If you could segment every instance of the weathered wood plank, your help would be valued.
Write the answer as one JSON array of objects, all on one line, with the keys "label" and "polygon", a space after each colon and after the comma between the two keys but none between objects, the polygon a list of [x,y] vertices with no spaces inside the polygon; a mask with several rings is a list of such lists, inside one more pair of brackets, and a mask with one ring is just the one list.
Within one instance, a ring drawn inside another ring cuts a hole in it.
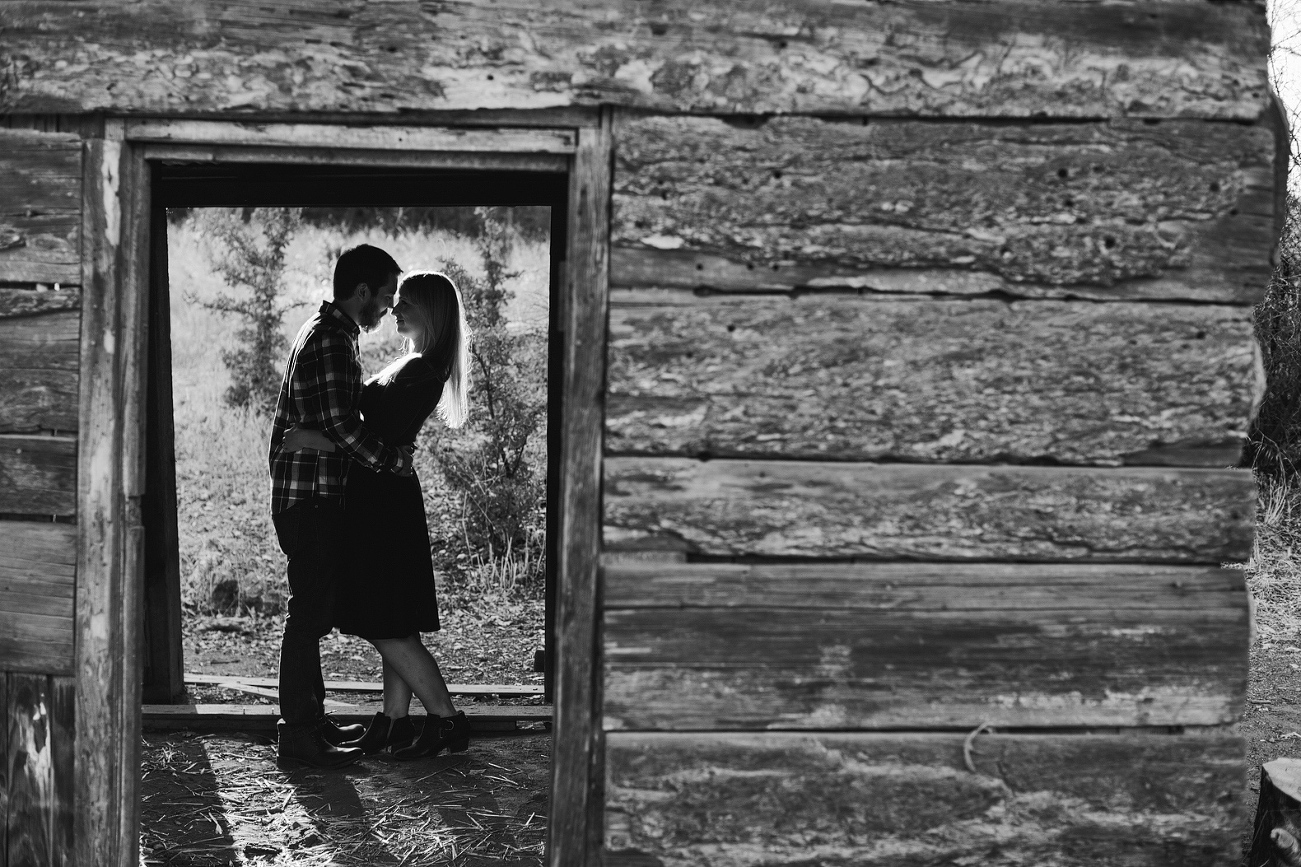
[{"label": "weathered wood plank", "polygon": [[[75,309],[38,315],[0,316],[0,363],[10,370],[54,370],[76,373],[78,364],[77,339],[80,315]],[[74,293],[30,292],[33,297],[50,296],[60,299],[68,298]]]},{"label": "weathered wood plank", "polygon": [[446,109],[526,108],[605,104],[706,113],[853,113],[894,115],[1036,117],[1175,116],[1255,120],[1269,103],[1265,68],[1270,36],[1262,6],[1254,3],[969,3],[845,4],[823,0],[764,6],[721,0],[709,3],[586,0],[542,7],[524,0],[449,4],[309,2],[256,6],[211,0],[195,3],[76,4],[48,1],[6,5],[0,12],[5,49],[14,59],[0,102],[2,112],[87,112],[109,110],[179,114],[255,109],[275,113],[324,112],[388,113]]},{"label": "weathered wood plank", "polygon": [[863,734],[639,735],[609,734],[606,836],[606,865],[665,864],[724,867],[824,864],[887,867],[904,864],[973,864],[1026,867],[1048,864],[1075,867],[1217,867],[1239,860],[1244,742],[1234,735],[1001,735],[981,737],[974,743],[975,774],[963,767],[963,735]]},{"label": "weathered wood plank", "polygon": [[67,516],[76,514],[76,472],[77,468],[76,441],[72,437],[0,435],[0,513]]},{"label": "weathered wood plank", "polygon": [[[280,713],[277,705],[260,705],[200,704],[196,705],[142,705],[141,710],[144,729],[153,731],[179,729],[211,730],[234,729],[249,732],[274,732]],[[518,722],[541,722],[553,719],[551,706],[492,705],[470,704],[463,709],[473,731],[512,731]],[[331,714],[337,721],[344,724],[368,722],[381,705],[377,702],[358,706],[355,711],[336,710]]]},{"label": "weathered wood plank", "polygon": [[40,431],[75,431],[77,427],[80,299],[79,290],[39,291],[0,287],[0,433],[24,433]]},{"label": "weathered wood plank", "polygon": [[1096,465],[1147,464],[1224,467],[1238,462],[1256,384],[1255,349],[1250,308],[1200,305],[971,300],[884,300],[851,296],[697,297],[689,293],[640,291],[612,294],[606,449],[613,454],[820,457],[856,460],[1053,462]]},{"label": "weathered wood plank", "polygon": [[1248,471],[953,466],[717,460],[703,462],[673,458],[608,458],[605,462],[604,509],[606,546],[614,550],[665,549],[714,556],[852,557],[881,560],[900,559],[1218,563],[1247,559],[1251,550],[1255,487]]},{"label": "weathered wood plank", "polygon": [[0,282],[80,283],[81,143],[76,135],[0,129]]},{"label": "weathered wood plank", "polygon": [[126,139],[133,141],[252,146],[321,147],[332,149],[383,150],[571,154],[576,148],[575,130],[457,128],[268,123],[149,119],[127,121],[125,131]]},{"label": "weathered wood plank", "polygon": [[0,852],[4,852],[7,859],[7,838],[9,798],[9,757],[10,753],[8,720],[10,720],[8,692],[9,681],[7,676],[0,672],[0,719],[6,721],[0,727],[0,756],[4,757],[0,764],[0,830]]},{"label": "weathered wood plank", "polygon": [[46,865],[50,862],[54,849],[54,757],[51,739],[49,678],[44,675],[10,673],[6,676],[9,684],[8,733],[9,804],[6,841],[7,865]]},{"label": "weathered wood plank", "polygon": [[[456,684],[448,683],[447,688],[451,695],[489,696],[493,695],[519,697],[544,695],[544,686],[520,684]],[[278,688],[278,677],[250,677],[222,675],[208,675],[196,673],[184,673],[184,682],[188,684],[225,685],[237,683],[260,687]],[[382,693],[383,687],[381,682],[342,681],[325,678],[326,691]]]},{"label": "weathered wood plank", "polygon": [[1231,725],[1242,712],[1247,675],[1248,615],[1244,604],[1214,605],[1208,593],[1204,609],[1120,608],[1120,597],[1108,608],[1099,600],[1096,608],[917,610],[732,608],[728,609],[607,609],[604,622],[606,670],[604,724],[607,730],[683,730],[973,728],[984,722],[999,726]]},{"label": "weathered wood plank", "polygon": [[891,563],[687,563],[631,561],[603,565],[603,601],[606,609],[645,608],[694,608],[867,609],[881,611],[1039,611],[1158,609],[1222,610],[1247,607],[1243,572],[1221,568],[1131,564]]},{"label": "weathered wood plank", "polygon": [[[738,269],[747,268],[751,284],[845,285],[924,292],[1002,290],[1021,295],[1177,298],[1255,303],[1267,285],[1274,221],[1273,131],[1268,127],[1187,122],[1005,125],[881,120],[867,124],[782,116],[749,126],[714,118],[651,116],[622,121],[617,152],[612,241],[618,246],[676,251],[662,281],[652,268],[616,271],[615,280],[700,285],[706,277],[720,276],[725,288],[744,279]],[[683,255],[708,255],[695,275],[682,271]]]},{"label": "weathered wood plank", "polygon": [[77,527],[66,524],[2,521],[0,525],[0,670],[68,674],[73,670],[74,642],[74,603]]},{"label": "weathered wood plank", "polygon": [[600,128],[579,131],[579,148],[575,155],[567,200],[567,246],[562,285],[563,371],[560,474],[555,614],[555,651],[561,663],[555,666],[554,694],[556,714],[553,762],[567,771],[552,777],[546,851],[549,867],[597,864],[603,805],[602,732],[594,710],[600,706],[599,573],[601,510],[601,465],[608,299],[608,238],[612,126],[610,113],[604,111]]},{"label": "weathered wood plank", "polygon": [[126,649],[122,640],[122,558],[125,544],[122,466],[124,377],[117,359],[132,348],[123,345],[119,322],[125,304],[125,279],[119,259],[123,213],[121,178],[126,167],[121,141],[92,139],[86,142],[84,229],[85,236],[81,354],[80,426],[77,453],[78,548],[76,614],[76,786],[74,808],[74,862],[78,864],[119,864],[123,834],[136,834],[120,825],[121,801],[135,792],[121,789],[123,753],[135,746],[123,743],[123,665]]},{"label": "weathered wood plank", "polygon": [[335,148],[178,144],[151,144],[143,146],[149,160],[172,160],[192,163],[326,165],[336,167],[341,165],[432,170],[485,171],[525,171],[563,173],[568,170],[568,157],[557,154],[507,154],[380,150],[352,150]]}]

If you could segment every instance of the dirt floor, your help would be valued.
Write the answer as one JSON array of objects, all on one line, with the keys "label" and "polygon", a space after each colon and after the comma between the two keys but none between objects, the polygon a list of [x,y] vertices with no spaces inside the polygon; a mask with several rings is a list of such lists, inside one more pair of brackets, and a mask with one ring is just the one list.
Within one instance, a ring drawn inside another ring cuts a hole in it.
[{"label": "dirt floor", "polygon": [[1279,757],[1301,757],[1301,646],[1289,643],[1260,645],[1253,649],[1247,708],[1237,728],[1247,741],[1248,765],[1248,785],[1243,804],[1243,851],[1250,845],[1251,823],[1254,816],[1259,789],[1260,766]]},{"label": "dirt floor", "polygon": [[341,771],[279,770],[270,739],[182,732],[146,734],[142,747],[141,862],[148,867],[221,867],[228,865],[378,865],[484,867],[488,865],[541,865],[546,832],[551,734],[541,729],[475,737],[467,752],[405,763],[380,754]]},{"label": "dirt floor", "polygon": [[[542,863],[550,774],[550,731],[544,723],[523,723],[519,732],[476,734],[467,752],[402,763],[381,754],[338,772],[279,770],[271,737],[235,733],[147,732],[142,745],[141,859],[149,867],[220,867],[227,865],[529,865]],[[490,605],[449,605],[443,608],[444,630],[423,636],[452,684],[542,684],[542,675],[533,670],[533,653],[539,647],[540,600],[492,599]],[[183,624],[184,669],[190,673],[276,677],[281,627],[280,617],[186,615]],[[381,660],[366,641],[335,633],[322,641],[322,668],[328,680],[379,681]],[[185,700],[192,703],[273,704],[274,698],[222,687],[190,685]],[[543,699],[491,696],[489,703],[539,704]],[[329,693],[330,698],[357,704],[363,698],[355,693]],[[473,699],[456,697],[459,706],[469,707]],[[412,712],[418,718],[423,710],[416,700]]]}]

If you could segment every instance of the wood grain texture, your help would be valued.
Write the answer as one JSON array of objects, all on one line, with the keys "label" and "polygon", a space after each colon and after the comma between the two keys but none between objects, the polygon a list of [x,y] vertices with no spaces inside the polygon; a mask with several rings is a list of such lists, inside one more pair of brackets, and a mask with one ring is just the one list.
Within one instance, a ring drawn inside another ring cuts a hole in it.
[{"label": "wood grain texture", "polygon": [[[1247,675],[1248,611],[1240,574],[1210,569],[929,564],[790,564],[784,565],[629,564],[605,568],[605,726],[607,730],[973,728],[983,722],[998,726],[1217,725],[1233,723],[1242,711]],[[630,594],[642,604],[623,608]]]},{"label": "wood grain texture", "polygon": [[1245,784],[1243,740],[1231,734],[1009,735],[981,736],[974,745],[975,774],[963,767],[963,734],[909,734],[739,735],[723,734],[608,735],[607,865],[673,864],[688,867],[745,867],[818,864],[887,867],[904,864],[979,864],[991,867],[1217,867],[1238,862],[1242,790]]},{"label": "wood grain texture", "polygon": [[76,440],[66,436],[28,436],[0,434],[0,513],[48,516],[70,516],[76,514],[76,489],[77,467]]},{"label": "wood grain texture", "polygon": [[74,635],[73,616],[76,557],[76,527],[68,524],[0,521],[0,624],[0,670],[67,674],[72,672]]},{"label": "wood grain texture", "polygon": [[123,743],[123,663],[125,651],[120,623],[122,599],[122,558],[125,545],[122,464],[123,436],[123,374],[117,358],[129,348],[121,344],[119,318],[125,302],[119,251],[121,247],[123,148],[119,140],[90,139],[85,145],[84,266],[81,353],[80,425],[77,451],[78,553],[76,612],[76,786],[74,806],[74,864],[126,864],[120,856],[123,834],[136,835],[136,828],[122,829],[119,812],[124,798],[135,800],[135,788],[121,789],[123,752],[135,746]]},{"label": "wood grain texture", "polygon": [[818,457],[854,460],[1056,462],[1068,464],[1118,465],[1127,463],[1224,467],[1238,462],[1256,383],[1254,342],[1250,308],[1198,305],[862,298],[853,296],[697,297],[683,291],[612,293],[606,450],[614,454]]},{"label": "wood grain texture", "polygon": [[8,752],[9,804],[6,839],[7,865],[45,865],[50,863],[54,850],[54,816],[56,799],[54,788],[54,752],[51,738],[49,677],[43,675],[10,673],[5,676],[8,682],[9,704],[6,723],[8,731]]},{"label": "wood grain texture", "polygon": [[706,3],[579,0],[542,7],[523,0],[446,4],[297,1],[263,7],[225,2],[68,3],[47,1],[7,5],[0,13],[10,71],[0,97],[4,112],[148,112],[178,114],[239,111],[388,113],[446,109],[539,108],[605,104],[702,113],[835,113],[942,116],[1059,117],[1205,117],[1253,120],[1269,105],[1265,63],[1270,37],[1262,5],[1253,3],[1141,3],[931,2],[842,4],[822,0],[763,6],[725,0]]},{"label": "wood grain texture", "polygon": [[576,134],[573,130],[453,128],[449,127],[425,127],[229,122],[186,120],[133,120],[126,123],[125,136],[132,141],[221,145],[303,147],[351,150],[448,151],[463,153],[534,153],[571,154],[575,151]]},{"label": "wood grain texture", "polygon": [[[0,132],[0,283],[80,283],[81,143],[76,135],[4,129]],[[0,85],[0,104],[5,89]],[[10,56],[1,45],[0,54]]]},{"label": "wood grain texture", "polygon": [[64,291],[40,291],[0,288],[0,433],[26,433],[38,431],[75,431],[77,427],[80,293],[75,287]]},{"label": "wood grain texture", "polygon": [[605,460],[604,511],[606,547],[615,550],[660,549],[723,557],[852,557],[876,560],[909,559],[1219,563],[1247,559],[1251,550],[1255,488],[1248,471],[951,466],[723,460],[700,461],[672,458],[612,458]]},{"label": "wood grain texture", "polygon": [[73,855],[76,726],[75,721],[75,683],[72,677],[54,676],[50,678],[50,736],[53,766],[53,782],[52,847],[51,867],[77,867]]},{"label": "wood grain texture", "polygon": [[[1246,126],[1191,122],[1056,124],[927,123],[887,120],[867,123],[784,117],[744,125],[717,118],[628,116],[620,122],[611,241],[618,247],[667,250],[715,257],[710,270],[726,284],[741,279],[736,268],[747,265],[753,285],[794,280],[810,285],[852,285],[888,291],[969,292],[976,287],[1034,296],[1156,297],[1255,303],[1267,285],[1274,232],[1274,131],[1266,124]],[[663,286],[652,269],[615,271],[615,282],[640,280]],[[666,277],[692,280],[678,268]],[[701,285],[706,261],[702,267],[690,285]]]},{"label": "wood grain texture", "polygon": [[558,563],[556,596],[555,741],[546,858],[550,867],[594,867],[598,863],[602,813],[603,749],[597,710],[600,706],[599,569],[601,510],[602,400],[605,376],[604,353],[608,304],[608,243],[611,147],[611,125],[608,111],[597,129],[581,129],[570,178],[567,206],[567,244],[562,286],[563,351]]}]

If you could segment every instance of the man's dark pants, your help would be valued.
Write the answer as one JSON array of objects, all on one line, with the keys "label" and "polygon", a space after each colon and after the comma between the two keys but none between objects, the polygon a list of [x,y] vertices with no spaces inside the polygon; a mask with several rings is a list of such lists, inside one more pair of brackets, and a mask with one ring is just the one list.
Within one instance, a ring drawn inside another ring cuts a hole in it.
[{"label": "man's dark pants", "polygon": [[332,500],[311,497],[272,517],[280,546],[289,559],[288,570],[290,593],[280,656],[279,693],[281,715],[287,727],[314,726],[323,718],[325,691],[320,659],[319,640],[331,631],[340,581],[344,528],[341,504]]}]

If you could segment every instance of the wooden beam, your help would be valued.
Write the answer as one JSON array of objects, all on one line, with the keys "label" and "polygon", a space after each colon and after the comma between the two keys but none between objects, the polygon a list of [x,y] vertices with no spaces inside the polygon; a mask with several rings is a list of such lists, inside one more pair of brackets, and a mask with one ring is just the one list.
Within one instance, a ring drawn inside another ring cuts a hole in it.
[{"label": "wooden beam", "polygon": [[138,430],[127,429],[141,420],[139,398],[143,388],[142,330],[147,290],[139,220],[140,196],[147,202],[146,173],[139,156],[121,143],[119,128],[113,138],[87,140],[84,159],[83,300],[81,352],[81,393],[77,483],[78,550],[76,688],[76,771],[74,861],[79,864],[127,865],[135,863],[139,836],[136,824],[138,773],[138,625],[139,502],[142,485]]},{"label": "wooden beam", "polygon": [[844,296],[700,297],[684,291],[612,292],[606,449],[612,453],[732,457],[771,457],[968,463],[1004,461],[1107,465],[1131,464],[1224,467],[1238,462],[1256,383],[1256,352],[1250,308],[1202,305],[912,299]]},{"label": "wooden beam", "polygon": [[797,461],[688,460],[676,458],[610,458],[605,461],[604,507],[605,543],[609,550],[671,550],[716,557],[825,557],[876,560],[908,559],[1208,563],[1246,560],[1251,550],[1255,494],[1251,474],[1246,470],[1102,469],[1057,467],[832,463]]},{"label": "wooden beam", "polygon": [[754,865],[757,852],[765,865],[850,864],[879,867],[907,864],[971,863],[1031,867],[1050,863],[1064,867],[1214,867],[1237,863],[1241,853],[1244,742],[1224,731],[1179,735],[1143,733],[963,736],[959,734],[760,734],[698,733],[608,736],[609,805],[605,828],[607,865],[707,863],[714,867]]},{"label": "wooden beam", "polygon": [[603,807],[601,766],[599,620],[598,562],[601,537],[601,465],[608,281],[608,234],[612,130],[608,113],[598,129],[581,131],[570,177],[566,258],[562,293],[564,330],[558,568],[555,628],[558,660],[554,685],[556,724],[546,859],[550,867],[594,867],[599,863],[600,817]]},{"label": "wooden beam", "polygon": [[[280,713],[277,705],[198,704],[194,705],[144,705],[141,709],[144,730],[153,731],[181,729],[206,730],[235,730],[247,732],[274,732]],[[462,708],[473,732],[514,731],[519,722],[533,723],[548,722],[552,719],[552,708],[548,706],[479,705],[471,704]],[[377,702],[349,711],[333,711],[332,715],[340,724],[367,723],[381,707]]]},{"label": "wooden beam", "polygon": [[649,7],[635,0],[588,0],[542,7],[524,0],[466,2],[429,8],[413,2],[229,7],[218,0],[179,4],[160,0],[127,4],[82,4],[71,16],[65,2],[8,3],[0,14],[6,52],[17,57],[0,100],[2,112],[203,114],[240,111],[381,114],[460,109],[528,109],[607,104],[676,112],[1032,117],[1198,117],[1254,121],[1269,104],[1266,65],[1270,34],[1262,5],[1255,3],[1047,3],[1022,0],[994,2],[840,3],[824,0],[775,5],[672,0]]},{"label": "wooden beam", "polygon": [[406,127],[383,125],[302,124],[143,119],[126,121],[126,140],[156,143],[310,148],[315,149],[380,151],[384,150],[506,154],[569,154],[574,153],[577,133],[570,129],[497,129],[442,127]]},{"label": "wooden beam", "polygon": [[187,144],[152,144],[143,146],[148,160],[196,163],[358,166],[436,170],[485,171],[524,171],[562,173],[568,169],[568,158],[561,154],[508,154],[383,150],[356,150],[337,148]]},{"label": "wooden beam", "polygon": [[913,563],[686,564],[629,562],[604,566],[606,729],[902,728],[999,726],[1208,725],[1232,723],[1242,711],[1247,671],[1247,597],[1241,571],[1208,567]]},{"label": "wooden beam", "polygon": [[0,131],[0,283],[80,284],[81,141],[76,135],[4,129]]},{"label": "wooden beam", "polygon": [[1253,304],[1268,285],[1275,222],[1273,131],[1268,124],[1237,126],[1189,121],[1050,124],[929,123],[886,119],[866,124],[781,116],[749,125],[718,118],[649,116],[621,122],[615,170],[613,242],[620,252],[613,278],[617,285],[708,286],[728,291],[787,286],[845,286],[885,292],[1008,292],[1014,296],[1178,299]]},{"label": "wooden beam", "polygon": [[[545,687],[525,684],[447,684],[448,692],[454,695],[481,696],[491,695],[517,697],[542,695]],[[242,684],[267,688],[278,688],[278,678],[229,675],[210,675],[195,673],[185,673],[184,680],[187,684],[216,686]],[[344,681],[325,679],[326,691],[345,692],[368,692],[379,693],[383,691],[383,684],[379,682]]]},{"label": "wooden beam", "polygon": [[603,597],[605,609],[668,609],[779,608],[783,610],[858,609],[886,612],[981,611],[1118,611],[1140,609],[1205,611],[1247,608],[1247,595],[1242,571],[1211,566],[1195,567],[1133,564],[912,562],[906,563],[678,563],[658,561],[623,561],[603,564]]},{"label": "wooden beam", "polygon": [[150,204],[148,337],[147,384],[143,424],[145,428],[145,494],[141,502],[142,520],[147,528],[143,566],[142,699],[155,704],[180,700],[184,695],[182,635],[182,611],[176,483],[176,453],[172,375],[171,308],[166,209]]},{"label": "wooden beam", "polygon": [[1242,595],[1216,609],[1208,598],[1205,610],[1133,607],[1054,610],[915,610],[731,608],[614,610],[605,612],[605,726],[606,730],[971,729],[983,723],[1013,727],[1231,725],[1242,713],[1248,670],[1248,617]]}]

